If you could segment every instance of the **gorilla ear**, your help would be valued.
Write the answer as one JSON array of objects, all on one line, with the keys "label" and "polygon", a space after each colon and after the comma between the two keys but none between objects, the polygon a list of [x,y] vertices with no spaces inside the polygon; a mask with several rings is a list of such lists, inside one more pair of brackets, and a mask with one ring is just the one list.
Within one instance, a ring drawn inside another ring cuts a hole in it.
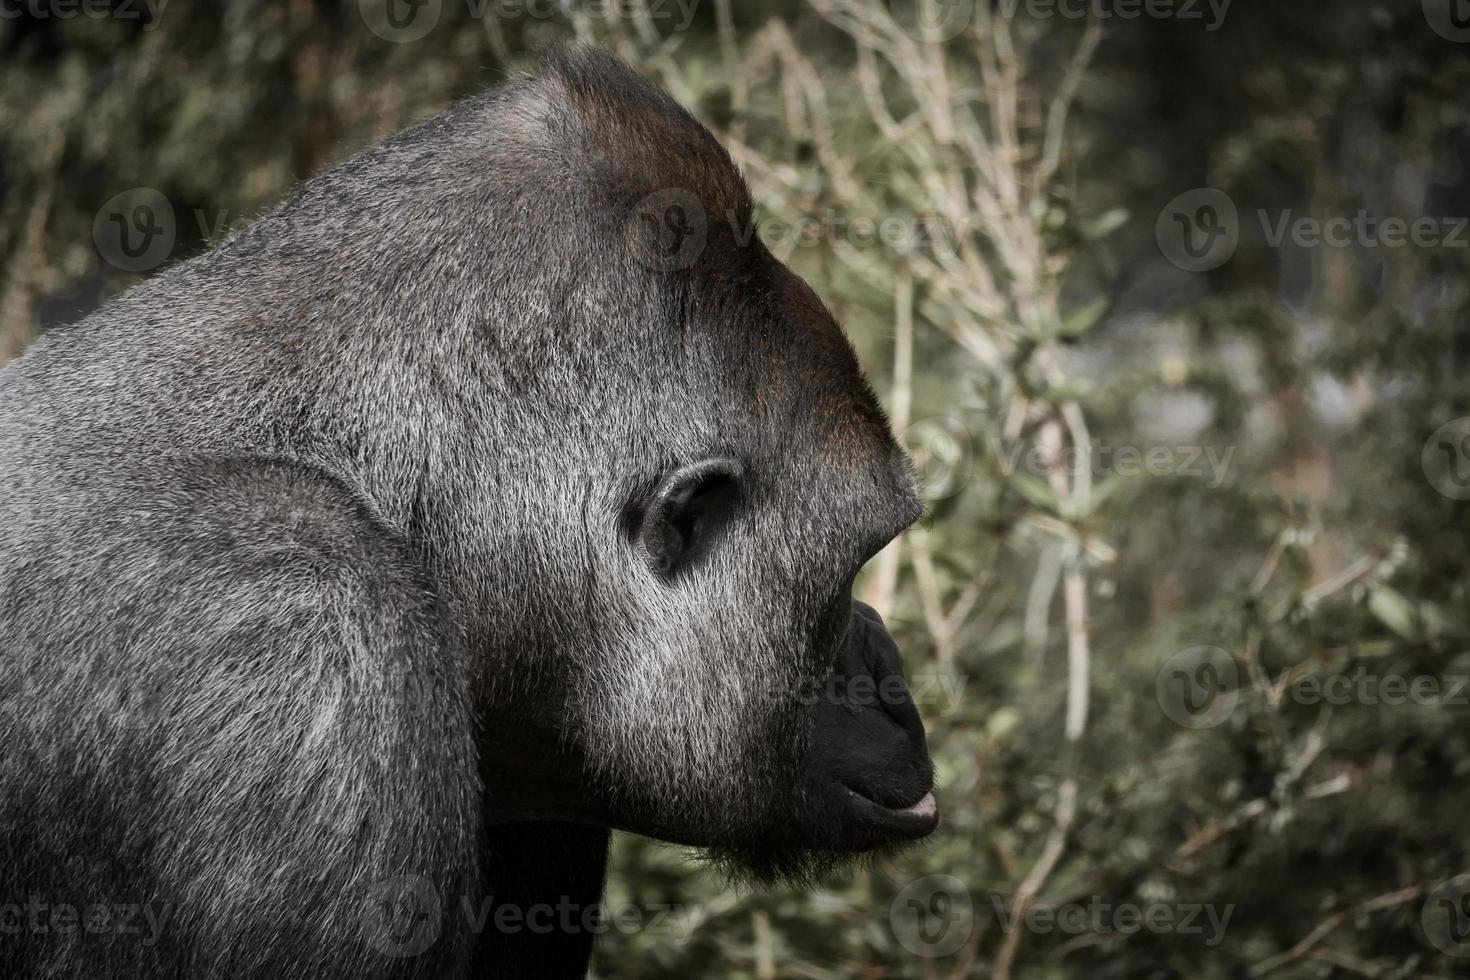
[{"label": "gorilla ear", "polygon": [[677,468],[665,476],[656,489],[635,530],[635,536],[647,561],[656,572],[668,576],[700,556],[727,522],[739,499],[744,468],[736,459],[715,458]]}]

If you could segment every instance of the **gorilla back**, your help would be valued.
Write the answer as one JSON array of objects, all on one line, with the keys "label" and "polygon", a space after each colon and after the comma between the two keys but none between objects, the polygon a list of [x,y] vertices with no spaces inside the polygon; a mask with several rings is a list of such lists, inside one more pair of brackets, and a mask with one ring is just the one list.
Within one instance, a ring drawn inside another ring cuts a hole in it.
[{"label": "gorilla back", "polygon": [[919,513],[910,472],[838,326],[813,294],[753,237],[748,193],[723,148],[666,96],[605,53],[552,52],[538,77],[518,79],[371,148],[302,186],[286,203],[208,253],[162,272],[78,325],[44,335],[0,376],[0,975],[13,976],[445,977],[582,975],[594,933],[610,828],[702,847],[735,871],[766,879],[926,835],[937,823],[923,729],[882,621],[849,597],[856,570]]}]

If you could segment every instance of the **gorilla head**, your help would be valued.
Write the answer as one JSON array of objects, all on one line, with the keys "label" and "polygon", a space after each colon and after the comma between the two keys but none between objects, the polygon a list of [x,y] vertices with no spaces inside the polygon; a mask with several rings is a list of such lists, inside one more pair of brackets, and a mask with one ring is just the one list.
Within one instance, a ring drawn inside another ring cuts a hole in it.
[{"label": "gorilla head", "polygon": [[[0,763],[0,893],[72,896],[77,904],[138,892],[178,906],[171,933],[146,950],[124,939],[54,949],[43,936],[1,952],[20,975],[45,962],[70,975],[580,975],[589,942],[533,945],[448,917],[407,956],[380,956],[379,931],[351,902],[405,876],[441,910],[486,893],[524,903],[567,893],[597,902],[609,827],[706,848],[759,876],[799,872],[824,859],[925,836],[937,822],[922,724],[903,683],[898,653],[877,615],[849,595],[857,570],[920,513],[911,474],[838,326],[813,293],[754,238],[749,196],[727,153],[687,113],[612,57],[591,51],[551,53],[543,68],[375,146],[305,184],[285,203],[207,254],[165,270],[79,325],[46,335],[0,374],[0,705],[0,729],[27,718],[53,764]],[[49,854],[93,858],[91,877],[70,876]],[[97,714],[122,691],[128,722]]]},{"label": "gorilla head", "polygon": [[[483,762],[490,796],[509,783],[505,814],[575,812],[660,838],[729,850],[757,871],[793,870],[807,852],[850,852],[927,834],[937,823],[922,724],[903,684],[897,651],[877,615],[849,595],[857,569],[920,513],[909,470],[837,324],[815,295],[753,236],[749,194],[724,149],[670,99],[608,56],[592,53],[552,55],[541,77],[512,86],[478,114],[499,124],[483,186],[453,210],[471,255],[445,254],[430,243],[393,261],[458,279],[454,287],[482,400],[458,433],[462,448],[437,452],[426,479],[443,488],[422,502],[420,533],[478,636],[494,649],[484,663],[486,724],[502,734]],[[561,772],[545,773],[547,745],[563,746]]]},{"label": "gorilla head", "polygon": [[549,53],[539,77],[520,79],[361,155],[211,256],[222,265],[261,247],[271,254],[250,290],[300,304],[272,319],[332,323],[334,331],[303,330],[302,344],[375,345],[345,360],[376,377],[331,378],[328,352],[297,354],[313,368],[268,381],[257,400],[305,402],[332,420],[331,445],[299,443],[285,449],[292,457],[327,456],[415,546],[467,641],[481,735],[481,768],[491,820],[572,817],[733,852],[758,871],[794,870],[805,852],[849,852],[927,833],[936,823],[922,725],[902,683],[897,652],[877,616],[850,599],[855,572],[920,513],[910,472],[839,328],[817,297],[754,237],[749,193],[724,148],[672,100],[612,57],[593,50]]}]

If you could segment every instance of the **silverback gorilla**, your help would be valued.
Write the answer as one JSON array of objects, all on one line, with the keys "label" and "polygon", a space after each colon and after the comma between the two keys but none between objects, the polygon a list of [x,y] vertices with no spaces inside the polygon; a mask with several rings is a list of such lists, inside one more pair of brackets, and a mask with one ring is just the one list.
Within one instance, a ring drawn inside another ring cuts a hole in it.
[{"label": "silverback gorilla", "polygon": [[566,49],[548,54],[541,69],[385,141],[304,184],[287,202],[209,252],[165,270],[79,324],[46,334],[0,374],[0,969],[5,977],[580,977],[590,953],[611,828],[705,849],[721,865],[757,880],[804,874],[845,856],[926,836],[937,822],[922,724],[902,679],[898,653],[877,615],[850,597],[855,572],[920,513],[911,472],[839,328],[812,291],[752,237],[749,194],[726,152],[689,114],[609,54]]}]

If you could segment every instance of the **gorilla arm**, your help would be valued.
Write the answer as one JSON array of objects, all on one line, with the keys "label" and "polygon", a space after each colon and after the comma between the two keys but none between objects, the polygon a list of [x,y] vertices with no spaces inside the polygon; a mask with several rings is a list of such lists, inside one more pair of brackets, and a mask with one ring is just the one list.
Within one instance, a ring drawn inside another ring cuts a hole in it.
[{"label": "gorilla arm", "polygon": [[[452,976],[471,953],[452,911],[478,895],[479,795],[472,727],[459,655],[445,639],[436,605],[405,549],[340,484],[306,467],[276,463],[186,461],[167,472],[89,482],[84,496],[48,515],[47,536],[18,556],[28,587],[49,597],[11,621],[15,666],[37,681],[31,698],[36,740],[55,755],[55,764],[29,772],[0,769],[0,795],[33,804],[6,821],[36,855],[0,872],[0,891],[43,894],[84,908],[100,902],[147,902],[168,910],[167,927],[153,946],[127,934],[92,937],[61,954],[64,936],[31,936],[17,976],[60,959],[85,975]],[[406,879],[432,890],[445,912],[430,946],[409,961],[396,956],[381,908]],[[60,622],[45,610],[71,610]]]}]

